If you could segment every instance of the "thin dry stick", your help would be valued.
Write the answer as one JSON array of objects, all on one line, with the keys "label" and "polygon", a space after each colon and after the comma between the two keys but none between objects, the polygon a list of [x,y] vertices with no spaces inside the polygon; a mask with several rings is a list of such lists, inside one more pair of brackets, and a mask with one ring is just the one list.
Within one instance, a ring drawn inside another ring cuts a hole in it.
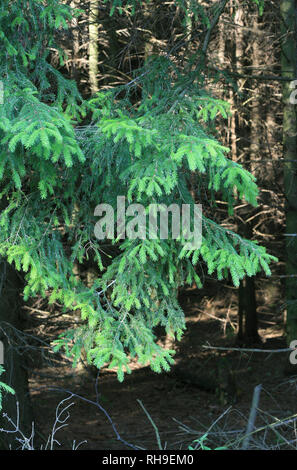
[{"label": "thin dry stick", "polygon": [[141,400],[137,399],[137,401],[140,405],[148,418],[153,427],[155,431],[156,436],[159,450],[163,450],[159,433],[158,429],[156,425],[151,417],[145,408]]},{"label": "thin dry stick", "polygon": [[252,431],[253,431],[257,412],[260,396],[262,386],[263,385],[259,384],[254,389],[252,404],[249,417],[248,422],[246,433],[246,435],[243,441],[242,448],[242,450],[247,450],[249,443]]},{"label": "thin dry stick", "polygon": [[269,353],[278,353],[292,351],[294,350],[294,348],[290,348],[272,349],[267,349],[247,348],[234,348],[222,347],[218,347],[207,345],[203,345],[202,348],[207,349],[223,350],[228,351],[250,352]]}]

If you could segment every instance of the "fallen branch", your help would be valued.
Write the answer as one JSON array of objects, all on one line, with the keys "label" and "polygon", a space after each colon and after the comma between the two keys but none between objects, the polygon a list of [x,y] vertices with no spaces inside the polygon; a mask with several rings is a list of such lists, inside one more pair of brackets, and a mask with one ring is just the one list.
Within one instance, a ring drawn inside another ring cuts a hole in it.
[{"label": "fallen branch", "polygon": [[228,351],[248,352],[267,353],[276,353],[287,352],[295,350],[295,348],[291,348],[271,349],[249,348],[237,348],[223,347],[219,347],[207,345],[203,345],[202,348],[207,349],[223,350]]}]

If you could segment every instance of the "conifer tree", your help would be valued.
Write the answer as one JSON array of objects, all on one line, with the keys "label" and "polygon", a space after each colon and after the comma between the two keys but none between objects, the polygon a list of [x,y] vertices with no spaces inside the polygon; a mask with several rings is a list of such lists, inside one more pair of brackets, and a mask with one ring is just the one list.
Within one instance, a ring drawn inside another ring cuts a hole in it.
[{"label": "conifer tree", "polygon": [[[203,285],[202,266],[219,280],[230,277],[236,287],[245,276],[253,276],[261,270],[270,275],[269,263],[275,259],[262,247],[217,224],[203,208],[217,195],[228,204],[230,214],[237,198],[244,199],[254,207],[257,203],[257,186],[254,177],[238,164],[228,158],[228,150],[215,138],[215,123],[218,116],[227,118],[229,111],[227,103],[214,97],[205,86],[205,55],[208,38],[202,51],[197,52],[182,69],[169,56],[152,56],[146,60],[145,68],[137,73],[132,83],[96,94],[89,100],[82,99],[74,82],[66,79],[49,61],[54,49],[63,64],[63,52],[55,44],[56,33],[67,26],[73,14],[80,14],[58,0],[45,2],[38,0],[2,0],[0,8],[0,78],[3,84],[4,98],[0,110],[0,195],[2,211],[0,217],[0,255],[25,275],[24,298],[41,295],[53,302],[57,300],[69,311],[80,311],[84,325],[63,333],[56,343],[56,350],[63,346],[76,364],[84,348],[89,362],[99,368],[106,364],[117,368],[119,381],[123,379],[131,357],[136,357],[140,363],[149,363],[154,371],[168,370],[173,361],[174,351],[165,350],[156,342],[155,327],[162,326],[168,334],[180,339],[185,329],[184,314],[177,301],[177,290],[186,284]],[[183,235],[175,239],[170,231],[167,239],[150,237],[98,240],[94,232],[97,219],[94,210],[99,203],[110,204],[116,210],[117,196],[125,196],[127,204],[138,203],[147,209],[151,203],[167,206],[202,203],[202,243],[200,247],[189,247]],[[73,263],[83,264],[87,259],[94,264],[98,273],[90,285],[73,273]],[[210,32],[211,22],[199,3],[195,2],[191,13],[205,24],[206,30]],[[197,181],[195,194],[188,188],[193,173]],[[124,6],[117,0],[112,5],[111,12]],[[134,10],[139,2],[128,3]],[[189,3],[177,0],[181,6]]]}]

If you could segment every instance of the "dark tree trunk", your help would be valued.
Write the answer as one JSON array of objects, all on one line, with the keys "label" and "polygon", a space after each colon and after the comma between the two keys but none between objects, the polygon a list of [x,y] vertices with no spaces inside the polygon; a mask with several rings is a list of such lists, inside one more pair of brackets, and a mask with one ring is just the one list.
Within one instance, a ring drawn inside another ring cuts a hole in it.
[{"label": "dark tree trunk", "polygon": [[256,306],[255,287],[254,278],[247,277],[240,283],[239,292],[239,307],[238,311],[239,321],[238,336],[238,340],[243,341],[246,343],[251,343],[258,342],[260,339],[258,332],[257,305]]},{"label": "dark tree trunk", "polygon": [[[296,24],[297,20],[296,9],[296,2],[293,0],[280,0],[281,30],[281,57],[282,75],[284,79],[282,86],[283,96],[283,145],[284,167],[284,185],[286,200],[286,325],[287,343],[289,347],[292,340],[297,340],[297,292],[296,285],[297,263],[297,164],[296,158],[297,150],[297,126],[296,101],[296,85],[293,90],[290,86],[290,81],[297,79],[297,62],[296,58],[297,52]],[[285,373],[296,375],[297,371],[297,365],[290,363],[290,357],[286,357]]]},{"label": "dark tree trunk", "polygon": [[[284,163],[284,181],[286,201],[286,292],[287,322],[286,326],[288,346],[291,341],[297,339],[297,292],[296,285],[297,263],[297,165],[296,157],[297,149],[297,130],[296,99],[296,85],[293,90],[290,86],[290,81],[297,79],[297,64],[296,57],[297,51],[296,28],[296,2],[293,0],[282,0],[280,3],[281,25],[281,53],[282,75],[285,80],[283,83],[283,141]],[[293,102],[289,99],[293,97]]]},{"label": "dark tree trunk", "polygon": [[[254,277],[245,277],[240,283],[238,291],[238,333],[237,338],[240,343],[251,344],[260,341],[258,330],[257,305],[256,300],[255,286]],[[249,224],[244,224],[241,228],[242,235],[246,238],[251,238],[252,234],[252,230]]]},{"label": "dark tree trunk", "polygon": [[[0,338],[4,347],[4,362],[3,366],[6,372],[1,375],[1,381],[11,386],[15,391],[15,396],[4,392],[2,403],[2,410],[0,414],[0,428],[9,430],[13,430],[14,426],[3,416],[5,412],[15,425],[19,419],[19,428],[28,438],[31,434],[33,416],[29,393],[27,371],[24,365],[24,357],[21,350],[18,349],[19,343],[16,329],[21,332],[22,328],[21,309],[21,299],[22,283],[18,274],[6,261],[2,260],[0,268],[1,281],[0,304]],[[13,449],[20,445],[16,441],[16,437],[20,437],[19,433],[6,433],[2,432],[0,435],[0,449],[7,448],[10,444]],[[16,400],[19,404],[19,418],[17,415]]]}]

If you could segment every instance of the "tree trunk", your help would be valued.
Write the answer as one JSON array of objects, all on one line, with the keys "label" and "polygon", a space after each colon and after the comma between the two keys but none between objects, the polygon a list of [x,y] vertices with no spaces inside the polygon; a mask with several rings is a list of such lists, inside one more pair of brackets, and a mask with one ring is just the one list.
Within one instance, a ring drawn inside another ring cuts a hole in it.
[{"label": "tree trunk", "polygon": [[[257,308],[254,277],[246,277],[241,282],[238,291],[238,322],[239,324],[237,338],[240,343],[244,342],[244,344],[251,344],[259,342],[260,338],[258,332],[258,327]],[[244,237],[251,239],[252,234],[252,230],[249,224],[244,224],[241,230]]]},{"label": "tree trunk", "polygon": [[[79,66],[79,48],[80,44],[79,39],[79,30],[78,19],[75,17],[73,17],[71,23],[72,40],[71,57],[71,68],[70,70],[71,74],[71,78],[77,82],[78,84],[79,78],[79,72],[78,74]],[[77,0],[73,0],[71,3],[71,7],[74,8],[79,8],[79,4],[78,4]]]},{"label": "tree trunk", "polygon": [[239,304],[238,311],[239,324],[237,338],[240,343],[251,344],[258,343],[260,339],[258,332],[257,305],[256,303],[254,279],[250,277],[247,277],[241,281],[238,291]]},{"label": "tree trunk", "polygon": [[89,23],[89,76],[91,92],[94,95],[98,90],[98,41],[99,37],[98,28],[98,17],[99,11],[98,4],[98,0],[90,0]]},{"label": "tree trunk", "polygon": [[[15,391],[15,395],[7,394],[3,393],[2,410],[0,417],[0,427],[9,430],[15,429],[12,423],[19,423],[19,429],[24,433],[26,437],[30,437],[32,428],[33,416],[29,392],[27,372],[24,362],[24,358],[20,349],[18,351],[18,339],[17,330],[22,331],[22,320],[20,315],[21,309],[21,299],[22,283],[18,274],[6,261],[2,260],[0,269],[2,282],[1,283],[2,289],[0,295],[0,338],[4,347],[4,365],[5,373],[1,375],[1,381],[12,387]],[[4,432],[0,434],[0,448],[7,448],[10,444],[13,450],[20,445],[15,439],[21,437],[19,433],[14,433],[8,434]],[[19,417],[17,413],[16,400],[19,404]],[[12,424],[1,414],[6,413]]]},{"label": "tree trunk", "polygon": [[[250,130],[250,171],[253,175],[257,177],[259,172],[260,162],[260,136],[262,136],[261,127],[261,112],[260,93],[259,89],[260,85],[256,82],[253,86],[252,103],[251,113]],[[260,54],[259,35],[255,34],[253,41],[252,52],[252,65],[257,71],[260,70]],[[256,15],[253,22],[253,28],[255,32],[258,31],[259,26],[258,23],[258,15]]]},{"label": "tree trunk", "polygon": [[282,73],[283,77],[289,80],[283,82],[283,141],[284,163],[284,179],[286,202],[286,252],[287,256],[286,265],[286,293],[287,315],[287,339],[289,345],[292,340],[297,340],[297,240],[297,145],[296,132],[297,134],[296,111],[296,103],[290,103],[290,96],[293,91],[290,87],[290,80],[294,80],[297,78],[296,69],[296,23],[295,0],[282,0],[280,3],[282,40],[281,45],[282,59],[281,57]]},{"label": "tree trunk", "polygon": [[[237,0],[235,4],[236,6],[235,14],[234,19],[237,28],[235,32],[235,50],[236,68],[239,74],[243,73],[243,66],[245,54],[244,36],[243,32],[244,22],[244,11],[241,0]],[[238,88],[241,93],[245,83],[245,78],[238,78]]]}]

